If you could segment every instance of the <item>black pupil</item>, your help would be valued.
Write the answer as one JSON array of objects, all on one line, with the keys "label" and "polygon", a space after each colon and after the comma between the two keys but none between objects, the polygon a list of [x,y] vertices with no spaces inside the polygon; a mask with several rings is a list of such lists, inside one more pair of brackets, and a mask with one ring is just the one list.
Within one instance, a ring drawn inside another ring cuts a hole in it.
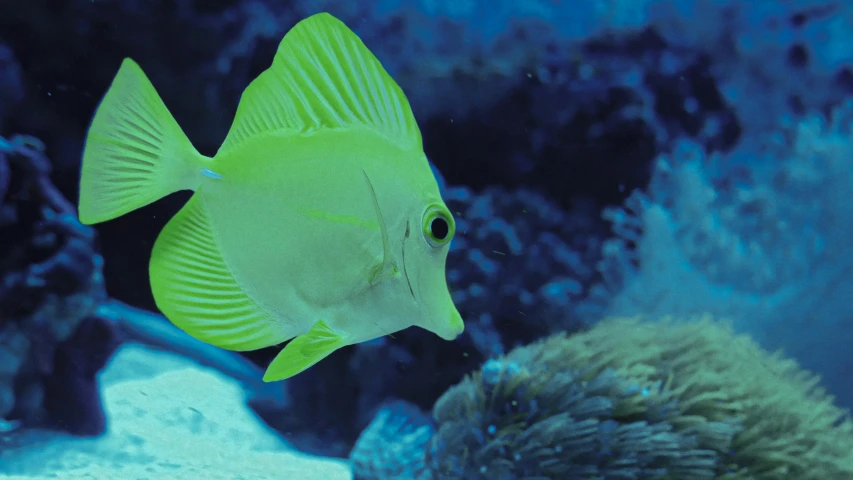
[{"label": "black pupil", "polygon": [[438,240],[443,240],[448,237],[449,231],[449,226],[446,220],[440,217],[435,217],[437,218],[433,219],[430,225],[431,234]]}]

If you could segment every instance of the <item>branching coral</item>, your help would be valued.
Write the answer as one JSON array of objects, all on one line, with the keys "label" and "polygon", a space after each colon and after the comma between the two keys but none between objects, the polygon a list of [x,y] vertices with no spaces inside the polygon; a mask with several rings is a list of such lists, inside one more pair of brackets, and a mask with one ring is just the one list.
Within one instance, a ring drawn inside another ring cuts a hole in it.
[{"label": "branching coral", "polygon": [[448,391],[435,405],[433,412],[438,428],[425,453],[428,467],[435,479],[516,479],[545,478],[658,479],[841,480],[853,477],[853,424],[848,413],[832,404],[816,377],[798,367],[793,361],[764,352],[748,337],[734,335],[731,329],[707,318],[694,322],[646,322],[634,319],[608,319],[590,330],[572,336],[558,334],[487,362],[482,369]]}]

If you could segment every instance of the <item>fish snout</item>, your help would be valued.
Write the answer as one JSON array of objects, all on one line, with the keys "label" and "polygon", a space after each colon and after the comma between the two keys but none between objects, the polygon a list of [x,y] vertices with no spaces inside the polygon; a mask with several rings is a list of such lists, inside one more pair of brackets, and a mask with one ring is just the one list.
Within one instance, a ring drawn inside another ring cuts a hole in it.
[{"label": "fish snout", "polygon": [[445,322],[444,328],[440,329],[440,331],[436,332],[442,339],[450,341],[454,340],[464,332],[464,322],[461,316],[454,306],[449,317]]}]

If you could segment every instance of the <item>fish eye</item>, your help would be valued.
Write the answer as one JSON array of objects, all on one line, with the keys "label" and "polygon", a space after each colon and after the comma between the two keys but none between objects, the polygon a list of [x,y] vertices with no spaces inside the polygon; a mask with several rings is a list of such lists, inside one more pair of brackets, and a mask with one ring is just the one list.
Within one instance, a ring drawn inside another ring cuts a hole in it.
[{"label": "fish eye", "polygon": [[441,217],[435,217],[432,221],[430,225],[430,230],[433,237],[438,240],[442,241],[446,239],[447,235],[449,235],[449,224]]},{"label": "fish eye", "polygon": [[455,223],[451,214],[443,205],[434,205],[425,211],[423,226],[424,235],[430,245],[437,247],[444,245],[449,242],[453,235],[455,230]]}]

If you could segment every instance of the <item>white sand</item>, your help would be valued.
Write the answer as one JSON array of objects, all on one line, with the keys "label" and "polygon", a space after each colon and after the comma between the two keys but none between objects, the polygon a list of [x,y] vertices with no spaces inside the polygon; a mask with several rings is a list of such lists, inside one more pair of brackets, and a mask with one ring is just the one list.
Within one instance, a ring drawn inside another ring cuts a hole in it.
[{"label": "white sand", "polygon": [[28,432],[24,434],[0,435],[0,479],[54,479],[141,480],[146,479],[203,480],[226,479],[264,480],[350,480],[352,475],[347,464],[338,460],[317,458],[292,451],[245,406],[242,389],[230,378],[181,358],[135,346],[124,346],[117,354],[100,378],[109,427],[106,435],[92,439],[83,439],[47,432]]}]

